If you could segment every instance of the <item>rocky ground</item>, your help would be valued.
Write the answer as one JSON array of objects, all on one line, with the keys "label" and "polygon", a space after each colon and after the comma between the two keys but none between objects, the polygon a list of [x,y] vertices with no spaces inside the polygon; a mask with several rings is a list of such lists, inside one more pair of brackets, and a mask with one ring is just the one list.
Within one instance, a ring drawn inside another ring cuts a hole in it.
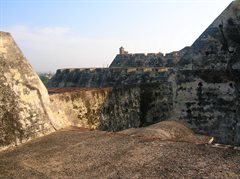
[{"label": "rocky ground", "polygon": [[124,133],[112,133],[74,129],[69,129],[56,132],[44,137],[32,141],[10,150],[0,152],[0,178],[207,178],[240,178],[240,151],[228,148],[217,148],[210,145],[198,145],[186,142],[179,142],[165,141],[154,138],[149,138],[139,137]]}]

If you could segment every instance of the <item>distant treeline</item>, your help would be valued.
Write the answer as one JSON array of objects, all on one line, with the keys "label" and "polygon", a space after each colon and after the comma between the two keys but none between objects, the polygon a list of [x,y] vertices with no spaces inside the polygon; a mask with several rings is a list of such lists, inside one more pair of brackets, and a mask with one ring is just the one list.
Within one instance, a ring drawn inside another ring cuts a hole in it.
[{"label": "distant treeline", "polygon": [[46,87],[48,82],[54,74],[52,73],[38,73],[38,75],[41,80]]}]

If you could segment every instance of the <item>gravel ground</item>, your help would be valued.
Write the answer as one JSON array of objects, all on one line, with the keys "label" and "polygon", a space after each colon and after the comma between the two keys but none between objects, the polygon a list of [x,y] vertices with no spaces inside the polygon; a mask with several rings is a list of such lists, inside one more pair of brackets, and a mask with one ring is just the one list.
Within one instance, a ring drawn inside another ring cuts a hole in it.
[{"label": "gravel ground", "polygon": [[97,131],[76,130],[75,129],[56,132],[44,137],[29,142],[10,150],[0,152],[0,178],[240,178],[240,151],[231,149],[215,148],[210,145],[199,145],[183,142],[162,141],[158,139],[151,140],[127,135]]}]

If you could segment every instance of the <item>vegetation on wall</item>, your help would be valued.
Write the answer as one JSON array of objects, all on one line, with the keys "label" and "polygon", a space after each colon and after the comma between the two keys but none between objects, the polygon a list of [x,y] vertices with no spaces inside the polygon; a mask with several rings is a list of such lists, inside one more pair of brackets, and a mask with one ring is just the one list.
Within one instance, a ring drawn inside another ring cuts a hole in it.
[{"label": "vegetation on wall", "polygon": [[38,75],[41,80],[46,87],[48,83],[48,82],[51,78],[53,75],[50,71],[49,73],[38,73]]}]

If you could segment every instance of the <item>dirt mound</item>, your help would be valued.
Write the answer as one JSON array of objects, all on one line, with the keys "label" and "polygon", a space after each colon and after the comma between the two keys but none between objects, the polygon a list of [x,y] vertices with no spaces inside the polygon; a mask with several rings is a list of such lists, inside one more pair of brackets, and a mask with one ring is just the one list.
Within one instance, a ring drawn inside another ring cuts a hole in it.
[{"label": "dirt mound", "polygon": [[194,133],[188,126],[188,125],[182,122],[176,121],[164,121],[147,127],[135,129],[136,128],[129,129],[119,132],[121,134],[125,134],[127,135],[139,137],[147,139],[158,139],[162,140],[179,141],[194,143],[199,144],[210,143],[213,141],[213,137],[200,135],[194,134]]}]

